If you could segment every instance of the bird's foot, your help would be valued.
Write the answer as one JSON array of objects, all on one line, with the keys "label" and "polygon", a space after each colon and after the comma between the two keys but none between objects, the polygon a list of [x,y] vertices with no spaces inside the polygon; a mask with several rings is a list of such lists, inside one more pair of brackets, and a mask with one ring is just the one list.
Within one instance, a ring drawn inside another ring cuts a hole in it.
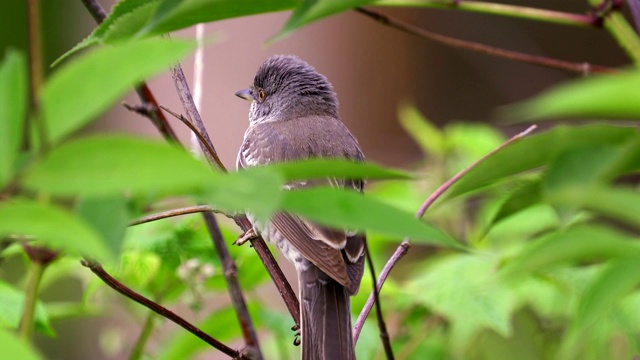
[{"label": "bird's foot", "polygon": [[242,245],[248,241],[257,238],[257,235],[253,228],[251,228],[243,233],[238,239],[233,242],[233,245],[241,246]]},{"label": "bird's foot", "polygon": [[290,329],[294,331],[295,331],[294,340],[293,342],[294,346],[299,346],[301,343],[301,337],[300,339],[301,333],[300,326],[296,324]]}]

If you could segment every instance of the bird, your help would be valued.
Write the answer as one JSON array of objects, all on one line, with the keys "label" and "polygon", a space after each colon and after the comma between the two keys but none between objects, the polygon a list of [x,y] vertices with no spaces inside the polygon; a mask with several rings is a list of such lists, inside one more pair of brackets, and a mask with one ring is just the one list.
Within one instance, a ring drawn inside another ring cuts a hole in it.
[{"label": "bird", "polygon": [[[364,162],[364,155],[357,140],[339,118],[337,95],[328,79],[305,61],[293,55],[275,55],[266,60],[259,68],[250,87],[235,93],[238,97],[250,101],[249,124],[237,157],[237,169],[263,165],[309,159],[345,159],[356,162]],[[286,212],[281,211],[273,214],[266,221],[247,214],[255,232],[276,246],[295,267],[298,277],[300,306],[301,356],[302,360],[355,360],[355,346],[352,339],[350,297],[358,292],[364,268],[365,233],[353,230],[328,227]],[[326,178],[291,182],[284,185],[285,191],[320,186],[328,186],[360,192],[364,191],[365,180]]]}]

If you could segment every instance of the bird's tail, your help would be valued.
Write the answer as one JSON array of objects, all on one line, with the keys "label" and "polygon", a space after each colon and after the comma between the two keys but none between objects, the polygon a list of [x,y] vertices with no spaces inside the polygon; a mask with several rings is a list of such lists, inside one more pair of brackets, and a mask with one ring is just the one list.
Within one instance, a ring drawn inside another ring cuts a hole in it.
[{"label": "bird's tail", "polygon": [[308,269],[299,272],[301,318],[302,360],[355,360],[355,352],[352,338],[350,304],[350,299],[347,289],[324,273],[314,265],[309,264]]}]

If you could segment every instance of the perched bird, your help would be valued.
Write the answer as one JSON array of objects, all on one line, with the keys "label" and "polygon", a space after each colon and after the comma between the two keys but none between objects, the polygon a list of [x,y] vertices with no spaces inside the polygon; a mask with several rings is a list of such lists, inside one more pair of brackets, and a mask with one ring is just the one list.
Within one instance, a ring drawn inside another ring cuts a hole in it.
[{"label": "perched bird", "polygon": [[[261,65],[250,88],[238,91],[235,95],[251,102],[249,117],[249,125],[237,158],[237,169],[254,166],[313,158],[338,158],[362,162],[364,157],[357,141],[339,118],[337,97],[330,82],[306,62],[294,56],[277,55],[270,58]],[[294,264],[298,274],[301,320],[302,360],[325,360],[356,359],[352,338],[350,307],[350,296],[357,293],[363,273],[365,235],[358,232],[327,227],[285,212],[278,212],[263,224],[249,214],[254,230],[279,248],[286,257]],[[365,183],[361,180],[351,180],[327,178],[287,183],[284,188],[291,190],[315,186],[330,186],[362,192]]]}]

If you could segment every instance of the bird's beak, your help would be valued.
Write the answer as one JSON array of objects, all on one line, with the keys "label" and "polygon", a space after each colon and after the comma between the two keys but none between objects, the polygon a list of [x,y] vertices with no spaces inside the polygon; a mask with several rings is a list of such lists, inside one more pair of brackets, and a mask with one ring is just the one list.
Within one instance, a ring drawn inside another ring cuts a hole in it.
[{"label": "bird's beak", "polygon": [[251,94],[251,89],[244,89],[239,91],[238,91],[234,94],[237,96],[243,99],[248,101],[252,101],[254,100],[252,95]]}]

